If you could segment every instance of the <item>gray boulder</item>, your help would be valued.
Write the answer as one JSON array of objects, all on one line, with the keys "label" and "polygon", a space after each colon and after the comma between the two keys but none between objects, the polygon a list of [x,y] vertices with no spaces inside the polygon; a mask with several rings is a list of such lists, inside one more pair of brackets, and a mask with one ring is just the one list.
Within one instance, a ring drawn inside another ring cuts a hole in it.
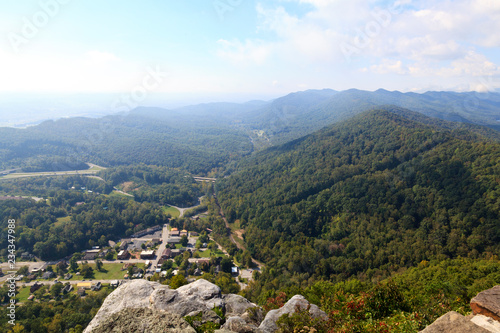
[{"label": "gray boulder", "polygon": [[478,326],[469,320],[464,316],[454,311],[450,311],[436,320],[435,322],[424,329],[421,333],[490,333],[490,331],[479,326]]},{"label": "gray boulder", "polygon": [[327,320],[327,314],[323,311],[319,309],[316,305],[312,304],[305,299],[302,295],[296,295],[290,299],[282,308],[274,310],[269,311],[264,319],[258,328],[257,332],[264,333],[270,333],[274,332],[278,330],[277,321],[282,315],[287,314],[291,314],[295,313],[297,309],[304,310],[309,308],[309,312],[313,318],[321,318]]},{"label": "gray boulder", "polygon": [[92,333],[122,333],[126,332],[143,333],[196,333],[195,329],[190,326],[184,319],[177,315],[147,308],[123,308],[123,309],[112,314],[108,319],[92,329]]},{"label": "gray boulder", "polygon": [[112,315],[124,309],[131,308],[137,309],[142,308],[147,308],[157,311],[163,311],[183,317],[189,315],[195,315],[201,312],[202,316],[201,324],[210,321],[220,323],[221,319],[212,309],[216,307],[224,308],[224,302],[222,297],[220,288],[213,284],[203,279],[198,280],[188,285],[182,286],[176,290],[172,290],[167,286],[154,282],[150,282],[142,279],[132,281],[122,285],[110,294],[106,299],[96,315],[84,332],[89,333],[99,325],[109,320]]}]

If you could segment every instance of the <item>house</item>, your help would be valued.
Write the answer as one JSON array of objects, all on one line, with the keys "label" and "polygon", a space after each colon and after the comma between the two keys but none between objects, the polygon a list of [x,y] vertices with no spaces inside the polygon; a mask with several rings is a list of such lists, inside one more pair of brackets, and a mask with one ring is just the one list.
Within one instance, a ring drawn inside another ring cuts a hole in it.
[{"label": "house", "polygon": [[117,288],[119,285],[120,284],[118,280],[113,280],[110,282],[110,286],[113,288]]},{"label": "house", "polygon": [[85,296],[86,294],[86,292],[84,288],[79,288],[77,292],[77,294],[81,297]]},{"label": "house", "polygon": [[100,258],[104,258],[109,252],[111,250],[107,249],[105,249],[101,251],[98,255]]},{"label": "house", "polygon": [[24,252],[21,254],[21,258],[24,260],[30,260],[34,258],[34,256],[28,252]]},{"label": "house", "polygon": [[50,272],[49,271],[45,272],[42,276],[43,279],[49,279],[57,277],[55,276],[57,275],[53,272]]},{"label": "house", "polygon": [[38,282],[34,282],[36,283],[34,284],[30,287],[30,293],[34,293],[35,292],[43,286],[44,285]]},{"label": "house", "polygon": [[167,244],[179,244],[181,242],[181,238],[177,236],[173,237],[169,237],[167,241]]},{"label": "house", "polygon": [[191,233],[190,231],[190,237],[195,237],[199,236],[197,232],[192,231]]},{"label": "house", "polygon": [[102,282],[97,282],[96,284],[91,286],[91,290],[95,291],[100,290],[102,286],[101,283]]},{"label": "house", "polygon": [[69,280],[73,277],[73,275],[69,273],[67,273],[64,277],[64,279]]},{"label": "house", "polygon": [[36,297],[34,295],[30,295],[27,299],[27,300],[32,301],[34,301],[32,300]]},{"label": "house", "polygon": [[161,243],[161,239],[157,238],[153,238],[152,241],[153,244],[156,245],[160,244]]},{"label": "house", "polygon": [[188,231],[184,229],[184,231],[183,229],[180,233],[181,238],[183,236],[187,236],[188,235]]},{"label": "house", "polygon": [[161,256],[162,259],[168,259],[172,257],[172,250],[168,248],[166,248],[163,252]]},{"label": "house", "polygon": [[174,258],[182,253],[181,252],[179,249],[173,249],[175,250],[171,250],[171,257]]},{"label": "house", "polygon": [[31,281],[32,280],[36,279],[36,276],[33,274],[31,274],[27,276],[27,279]]},{"label": "house", "polygon": [[239,270],[237,266],[233,266],[231,269],[231,272],[233,276],[237,276],[239,274]]},{"label": "house", "polygon": [[140,258],[143,259],[152,259],[154,256],[155,252],[152,250],[148,251],[142,251],[140,255]]},{"label": "house", "polygon": [[117,258],[119,260],[126,260],[130,257],[130,253],[126,250],[123,250],[118,253]]},{"label": "house", "polygon": [[74,285],[69,284],[67,285],[63,288],[63,293],[66,294],[70,292],[74,289],[73,286]]},{"label": "house", "polygon": [[193,274],[193,275],[198,276],[202,275],[202,273],[201,269],[197,268],[196,268]]},{"label": "house", "polygon": [[97,252],[93,252],[96,250],[93,250],[86,252],[84,256],[83,255],[82,260],[95,260],[95,259],[98,255],[98,251],[100,250],[97,250]]},{"label": "house", "polygon": [[121,243],[119,249],[120,250],[122,251],[127,249],[128,248],[129,240],[127,239],[123,239]]},{"label": "house", "polygon": [[179,237],[180,235],[180,233],[178,229],[176,228],[172,228],[170,231],[170,236],[175,237]]},{"label": "house", "polygon": [[87,289],[91,289],[92,285],[92,283],[90,282],[81,282],[77,284],[77,288],[82,289],[80,288]]}]

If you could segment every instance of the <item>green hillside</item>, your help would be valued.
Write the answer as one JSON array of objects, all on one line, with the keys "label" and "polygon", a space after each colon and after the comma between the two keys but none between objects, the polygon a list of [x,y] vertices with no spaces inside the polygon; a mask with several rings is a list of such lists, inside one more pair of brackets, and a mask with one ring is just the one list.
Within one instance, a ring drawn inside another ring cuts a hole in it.
[{"label": "green hillside", "polygon": [[369,112],[292,142],[265,150],[241,162],[237,172],[217,184],[217,196],[230,222],[238,221],[246,231],[245,236],[246,245],[254,257],[267,263],[271,269],[265,270],[259,282],[264,289],[305,284],[320,278],[328,278],[334,281],[354,276],[376,279],[382,278],[401,268],[414,266],[425,260],[453,258],[458,256],[476,258],[499,253],[500,229],[500,189],[498,177],[500,173],[500,144],[471,131],[444,128],[437,125],[427,125],[404,117],[421,118],[410,112],[399,110],[379,110]]}]

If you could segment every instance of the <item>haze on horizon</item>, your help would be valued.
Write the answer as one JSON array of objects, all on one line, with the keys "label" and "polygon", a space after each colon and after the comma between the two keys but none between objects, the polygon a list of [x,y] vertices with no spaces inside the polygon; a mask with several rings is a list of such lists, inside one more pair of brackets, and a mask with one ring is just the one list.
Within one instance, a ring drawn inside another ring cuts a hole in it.
[{"label": "haze on horizon", "polygon": [[20,2],[3,2],[0,15],[0,115],[2,124],[30,119],[80,115],[101,115],[124,111],[138,105],[171,107],[205,102],[226,101],[242,102],[254,99],[269,100],[295,91],[328,88],[339,90],[354,88],[373,91],[380,88],[405,92],[446,91],[494,91],[500,88],[500,19],[500,2],[492,0],[421,1],[403,0],[281,0],[269,1],[237,0],[149,1],[143,2],[123,1],[29,0]]}]

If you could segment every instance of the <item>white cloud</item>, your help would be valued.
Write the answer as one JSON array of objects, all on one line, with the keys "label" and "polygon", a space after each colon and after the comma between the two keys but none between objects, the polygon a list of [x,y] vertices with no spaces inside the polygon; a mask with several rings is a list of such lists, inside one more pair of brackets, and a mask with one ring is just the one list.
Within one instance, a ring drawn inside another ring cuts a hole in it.
[{"label": "white cloud", "polygon": [[248,40],[243,43],[238,40],[229,41],[227,40],[221,39],[217,42],[220,47],[217,52],[218,56],[235,64],[241,65],[258,64],[263,64],[266,60],[271,52],[272,45],[267,44],[260,41],[256,41]]},{"label": "white cloud", "polygon": [[96,63],[106,63],[120,60],[118,57],[113,54],[108,52],[104,52],[96,50],[92,50],[87,52],[86,55],[90,60]]}]

